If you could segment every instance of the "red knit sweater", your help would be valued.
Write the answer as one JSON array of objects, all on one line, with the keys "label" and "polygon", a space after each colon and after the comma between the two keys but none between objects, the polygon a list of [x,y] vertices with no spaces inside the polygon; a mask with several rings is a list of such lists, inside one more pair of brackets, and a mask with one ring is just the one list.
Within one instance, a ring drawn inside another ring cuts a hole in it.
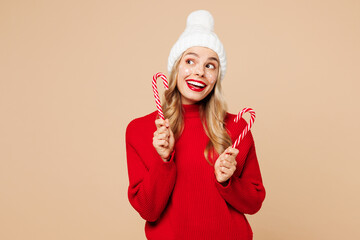
[{"label": "red knit sweater", "polygon": [[[199,113],[198,105],[184,105],[184,129],[180,137],[175,144],[175,152],[169,162],[163,162],[152,144],[153,133],[156,131],[155,120],[157,116],[157,112],[135,119],[128,124],[126,132],[126,144],[129,181],[128,195],[130,203],[146,222],[145,229],[146,237],[151,240],[170,240],[174,239],[185,240],[212,240],[227,240],[252,239],[252,230],[244,214],[254,214],[259,210],[265,197],[265,192],[256,155],[253,138],[250,131],[245,137],[238,147],[239,151],[237,158],[237,169],[226,187],[217,182],[214,172],[214,167],[209,165],[204,156],[204,150],[209,139],[204,132]],[[233,141],[238,137],[246,125],[246,121],[242,118],[239,124],[232,122],[236,115],[227,114],[226,121],[226,127]]]}]

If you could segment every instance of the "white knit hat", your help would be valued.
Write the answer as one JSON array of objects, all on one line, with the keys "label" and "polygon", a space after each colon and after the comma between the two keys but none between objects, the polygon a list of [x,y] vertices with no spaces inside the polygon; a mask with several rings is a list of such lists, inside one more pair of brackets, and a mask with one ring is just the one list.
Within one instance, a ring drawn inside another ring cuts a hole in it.
[{"label": "white knit hat", "polygon": [[223,80],[226,70],[226,54],[223,46],[216,34],[214,32],[214,20],[212,16],[208,11],[204,10],[200,10],[192,12],[188,17],[185,31],[181,35],[175,44],[172,48],[168,60],[168,71],[170,76],[171,71],[176,61],[182,54],[186,50],[191,47],[197,46],[206,47],[211,49],[216,52],[218,56],[220,61],[221,73],[220,79]]}]

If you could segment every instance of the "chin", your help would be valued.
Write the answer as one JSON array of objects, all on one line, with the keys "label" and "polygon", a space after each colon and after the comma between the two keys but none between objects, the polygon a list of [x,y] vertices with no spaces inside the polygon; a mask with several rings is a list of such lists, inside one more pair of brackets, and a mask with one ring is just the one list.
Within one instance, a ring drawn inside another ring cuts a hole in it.
[{"label": "chin", "polygon": [[[208,90],[206,89],[205,91],[201,92],[195,92],[189,89],[185,88],[181,89],[179,89],[179,91],[182,97],[186,99],[186,101],[187,102],[192,102],[191,104],[197,103],[200,102],[206,98],[209,94]],[[190,103],[184,103],[185,101],[182,101],[184,104],[188,104]]]},{"label": "chin", "polygon": [[187,102],[192,102],[192,104],[201,102],[205,97],[195,97],[185,96],[185,97],[187,100]]}]

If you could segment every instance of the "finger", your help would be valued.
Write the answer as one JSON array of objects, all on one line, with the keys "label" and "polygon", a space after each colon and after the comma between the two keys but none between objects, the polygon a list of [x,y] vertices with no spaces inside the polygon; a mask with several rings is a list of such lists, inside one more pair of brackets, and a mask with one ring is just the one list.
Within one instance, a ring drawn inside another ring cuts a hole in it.
[{"label": "finger", "polygon": [[231,162],[225,161],[223,165],[222,166],[226,167],[228,169],[235,171],[236,169],[236,164],[237,164],[235,160],[235,162]]},{"label": "finger", "polygon": [[236,164],[236,160],[235,156],[227,154],[224,159],[226,161],[232,164]]},{"label": "finger", "polygon": [[160,118],[155,120],[155,124],[157,128],[161,128],[160,127],[165,125],[165,121],[162,119]]},{"label": "finger", "polygon": [[230,168],[224,167],[220,167],[220,171],[225,175],[230,177],[231,176],[232,176],[236,169],[237,168],[233,166]]},{"label": "finger", "polygon": [[228,147],[226,150],[227,155],[228,154],[231,154],[232,153],[231,149],[232,151],[232,147]]},{"label": "finger", "polygon": [[164,148],[167,148],[169,144],[167,140],[156,140],[156,145]]},{"label": "finger", "polygon": [[157,132],[159,133],[157,134],[162,134],[168,132],[168,129],[164,126],[160,126],[162,127],[158,128]]},{"label": "finger", "polygon": [[220,171],[221,167],[223,167],[223,164],[221,159],[218,159],[217,162],[216,162],[214,167],[216,168],[214,169]]},{"label": "finger", "polygon": [[219,166],[222,167],[228,167],[229,163],[224,159],[221,159],[220,162]]},{"label": "finger", "polygon": [[225,167],[220,167],[220,172],[223,174],[227,175],[230,170],[231,169],[229,169]]},{"label": "finger", "polygon": [[228,153],[226,154],[224,159],[230,162],[235,164],[236,160],[236,156],[238,155],[233,155],[232,153]]},{"label": "finger", "polygon": [[165,148],[168,148],[169,144],[170,143],[166,140],[162,140],[165,142],[161,145]]},{"label": "finger", "polygon": [[228,154],[227,153],[224,159],[225,160],[231,162],[233,162],[235,159],[236,158],[232,155]]},{"label": "finger", "polygon": [[226,149],[226,152],[230,155],[235,155],[236,156],[238,154],[239,150],[235,148],[229,147],[230,148]]},{"label": "finger", "polygon": [[225,160],[221,162],[221,166],[229,169],[234,166],[234,164],[226,160]]},{"label": "finger", "polygon": [[166,127],[169,127],[170,125],[169,119],[165,119],[165,122],[164,123]]},{"label": "finger", "polygon": [[224,160],[231,162],[231,159],[233,159],[233,156],[227,153],[226,155],[225,153]]},{"label": "finger", "polygon": [[215,174],[218,181],[222,181],[224,177],[224,172],[223,174],[219,168],[218,171],[217,169]]},{"label": "finger", "polygon": [[225,154],[223,154],[225,153],[221,154],[218,158],[216,162],[219,166],[219,167],[222,166],[222,162],[223,162],[225,158]]},{"label": "finger", "polygon": [[224,153],[229,153],[229,151],[231,148],[231,146],[229,146],[229,147],[225,149]]},{"label": "finger", "polygon": [[167,132],[163,133],[161,133],[156,136],[157,139],[160,140],[168,140],[169,136],[169,133]]},{"label": "finger", "polygon": [[219,174],[223,174],[222,168],[224,167],[222,166],[219,164],[219,165],[215,167],[215,171]]}]

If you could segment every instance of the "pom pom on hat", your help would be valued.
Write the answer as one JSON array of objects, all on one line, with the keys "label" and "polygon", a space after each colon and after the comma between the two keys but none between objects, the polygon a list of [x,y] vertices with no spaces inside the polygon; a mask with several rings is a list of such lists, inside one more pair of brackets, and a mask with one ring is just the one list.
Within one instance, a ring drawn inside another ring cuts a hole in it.
[{"label": "pom pom on hat", "polygon": [[182,54],[186,50],[191,47],[197,46],[206,47],[211,49],[216,52],[219,58],[220,62],[221,74],[220,79],[222,80],[225,74],[226,70],[226,54],[223,46],[216,34],[214,32],[214,20],[212,16],[208,11],[204,10],[199,10],[193,12],[188,16],[185,31],[181,35],[175,44],[172,48],[168,60],[168,71],[171,75],[171,71],[176,61]]},{"label": "pom pom on hat", "polygon": [[187,25],[186,29],[190,28],[191,26],[198,25],[209,31],[214,31],[214,20],[212,16],[208,11],[203,10],[199,10],[194,12],[193,12],[188,16],[187,21]]}]

